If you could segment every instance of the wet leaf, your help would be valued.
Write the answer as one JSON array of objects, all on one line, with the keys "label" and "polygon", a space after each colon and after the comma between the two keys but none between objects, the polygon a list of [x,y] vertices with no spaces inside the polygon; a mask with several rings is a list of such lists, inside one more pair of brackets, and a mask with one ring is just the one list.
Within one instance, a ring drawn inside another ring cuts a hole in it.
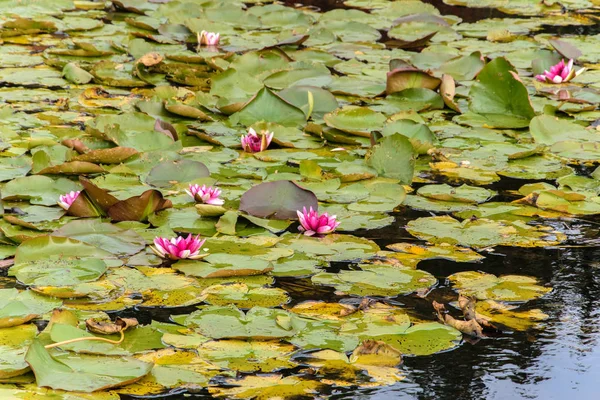
[{"label": "wet leaf", "polygon": [[203,335],[215,339],[229,338],[236,339],[244,339],[248,338],[261,339],[273,339],[293,336],[295,332],[294,328],[281,323],[282,320],[287,320],[291,318],[290,314],[286,311],[256,307],[251,308],[246,314],[233,306],[209,306],[191,314],[185,319],[184,324],[189,327],[193,328]]},{"label": "wet leaf", "polygon": [[565,235],[542,226],[532,226],[517,221],[513,222],[507,221],[494,221],[486,219],[468,220],[460,222],[448,216],[440,217],[425,217],[410,221],[407,225],[408,232],[419,238],[435,243],[459,244],[479,248],[500,245],[526,247],[542,247],[559,243],[565,239]]},{"label": "wet leaf", "polygon": [[317,394],[323,384],[314,380],[308,380],[293,376],[284,377],[281,375],[274,375],[254,376],[249,376],[239,379],[231,379],[224,381],[229,387],[223,388],[212,386],[209,389],[210,393],[218,397],[223,397],[237,399],[248,399],[277,397],[287,399],[303,396],[305,397]]},{"label": "wet leaf", "polygon": [[203,291],[202,296],[205,302],[212,305],[220,305],[222,306],[230,304],[242,308],[250,308],[254,306],[269,307],[279,306],[288,302],[289,298],[287,294],[284,290],[277,288],[249,288],[246,284],[240,283],[239,284],[221,285],[216,285],[210,286]]},{"label": "wet leaf", "polygon": [[477,314],[477,318],[486,320],[501,326],[520,331],[527,331],[525,330],[540,328],[542,324],[549,316],[539,309],[534,309],[519,311],[514,309],[518,307],[508,305],[491,300],[484,301],[478,301],[475,306]]},{"label": "wet leaf", "polygon": [[546,294],[552,290],[551,288],[538,285],[538,280],[532,277],[516,275],[507,275],[496,277],[495,275],[472,271],[466,271],[450,275],[448,278],[459,292],[467,296],[471,296],[481,300],[512,301],[526,301],[540,297]]},{"label": "wet leaf", "polygon": [[144,249],[146,243],[142,237],[132,230],[123,229],[107,223],[103,223],[97,220],[75,220],[65,225],[59,229],[53,232],[52,236],[68,237],[93,245],[100,249],[104,250],[117,255],[132,255]]},{"label": "wet leaf", "polygon": [[71,82],[78,84],[84,84],[88,83],[93,80],[94,76],[89,73],[74,63],[70,63],[65,65],[62,72],[64,77]]},{"label": "wet leaf", "polygon": [[422,290],[434,285],[437,281],[433,276],[425,272],[408,268],[392,267],[380,265],[361,265],[361,270],[357,271],[341,271],[336,274],[322,272],[312,277],[313,284],[328,285],[334,286],[340,292],[361,296],[395,296],[401,294],[407,294],[418,290]]},{"label": "wet leaf", "polygon": [[456,347],[462,335],[458,330],[438,323],[421,323],[412,326],[401,334],[377,336],[378,340],[388,344],[404,355],[426,355],[435,353]]},{"label": "wet leaf", "polygon": [[200,345],[197,350],[199,356],[224,368],[236,371],[245,372],[273,372],[282,369],[295,367],[297,364],[290,359],[296,348],[292,345],[273,341],[252,341],[230,340],[217,340],[207,342]]}]

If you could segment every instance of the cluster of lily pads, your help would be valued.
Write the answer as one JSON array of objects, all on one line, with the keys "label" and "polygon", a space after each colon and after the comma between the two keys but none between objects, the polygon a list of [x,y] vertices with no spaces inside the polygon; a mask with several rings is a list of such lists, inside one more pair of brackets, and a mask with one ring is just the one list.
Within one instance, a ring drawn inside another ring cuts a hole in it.
[{"label": "cluster of lily pads", "polygon": [[[153,252],[162,258],[176,260],[188,258],[197,259],[205,257],[207,253],[201,255],[200,250],[206,239],[201,240],[199,235],[194,238],[190,234],[185,238],[181,236],[170,239],[159,237],[154,238],[154,247],[150,246]],[[327,212],[320,215],[311,206],[308,211],[304,206],[302,211],[298,210],[296,212],[300,223],[299,230],[308,236],[330,234],[339,226],[335,215],[329,216]],[[220,198],[221,190],[216,187],[194,184],[184,191],[198,203],[219,206],[224,205],[224,200]],[[273,132],[265,132],[259,136],[251,127],[249,134],[241,138],[242,147],[246,152],[253,153],[263,151],[267,149],[273,137]],[[72,191],[59,197],[57,204],[68,213],[70,208],[80,195],[81,191]],[[83,217],[88,215],[79,215]]]},{"label": "cluster of lily pads", "polygon": [[[583,73],[573,65],[591,66],[600,60],[596,36],[555,37],[543,31],[545,25],[586,26],[596,24],[596,5],[587,0],[557,2],[444,0],[449,4],[495,7],[533,17],[465,22],[419,0],[345,0],[345,7],[326,12],[256,0],[178,0],[44,1],[0,0],[0,156],[0,174],[3,214],[0,223],[0,267],[8,273],[0,279],[0,397],[117,399],[120,395],[153,395],[206,390],[218,398],[309,397],[345,388],[402,385],[405,373],[401,357],[423,356],[459,347],[463,335],[483,338],[491,332],[542,330],[547,314],[526,304],[552,291],[535,277],[482,272],[485,251],[501,246],[542,247],[558,245],[568,238],[552,220],[600,214],[600,172],[591,168],[600,161],[598,74],[593,67]],[[473,264],[473,270],[436,276],[418,267],[422,261],[437,259]],[[430,313],[399,305],[411,301],[431,302]],[[518,190],[498,192],[494,184],[509,177]],[[169,322],[149,319],[157,309],[170,314]],[[402,227],[394,222],[410,211],[418,215]],[[138,315],[140,322],[115,318],[121,313]],[[452,299],[440,296],[437,286],[451,288]]]}]

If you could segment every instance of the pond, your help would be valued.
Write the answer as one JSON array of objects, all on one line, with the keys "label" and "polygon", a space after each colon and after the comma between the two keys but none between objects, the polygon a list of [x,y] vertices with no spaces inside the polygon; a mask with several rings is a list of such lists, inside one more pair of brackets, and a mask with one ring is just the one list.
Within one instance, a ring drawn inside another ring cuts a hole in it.
[{"label": "pond", "polygon": [[306,0],[302,1],[170,0],[52,1],[0,0],[0,189],[3,213],[0,222],[0,398],[117,400],[138,398],[337,399],[434,399],[595,398],[600,369],[599,277],[600,179],[600,74],[600,4],[594,0],[539,1],[535,0]]}]

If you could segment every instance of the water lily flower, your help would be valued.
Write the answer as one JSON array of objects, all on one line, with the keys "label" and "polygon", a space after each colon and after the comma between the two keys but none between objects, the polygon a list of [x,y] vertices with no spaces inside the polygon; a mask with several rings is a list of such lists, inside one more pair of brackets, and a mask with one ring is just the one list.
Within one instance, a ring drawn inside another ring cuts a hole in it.
[{"label": "water lily flower", "polygon": [[193,237],[190,233],[187,238],[180,236],[170,239],[159,237],[154,238],[154,246],[150,246],[153,252],[162,258],[174,260],[183,259],[197,259],[205,256],[199,252],[206,239],[200,241],[200,235]]},{"label": "water lily flower", "polygon": [[266,150],[270,144],[273,138],[274,134],[273,132],[261,132],[260,137],[253,128],[250,128],[246,136],[242,135],[241,139],[241,143],[244,150],[249,153],[261,152]]},{"label": "water lily flower", "polygon": [[71,191],[71,192],[64,195],[59,196],[59,199],[57,203],[60,207],[66,210],[68,210],[74,201],[76,200],[80,193],[80,191]]},{"label": "water lily flower", "polygon": [[544,74],[536,75],[535,77],[538,81],[550,83],[562,83],[567,82],[579,75],[586,70],[586,68],[582,68],[576,71],[574,70],[573,65],[574,61],[571,58],[566,65],[564,60],[562,60],[557,64],[551,67],[549,71],[545,69]]},{"label": "water lily flower", "polygon": [[212,32],[208,32],[204,30],[197,34],[197,40],[199,45],[210,46],[217,46],[219,43],[220,38],[220,34],[218,33]]},{"label": "water lily flower", "polygon": [[308,212],[304,206],[302,211],[296,211],[301,225],[298,229],[306,235],[308,236],[312,236],[316,234],[327,234],[332,232],[339,226],[340,222],[336,222],[336,215],[329,216],[327,212],[319,216],[317,211],[314,211],[311,206]]},{"label": "water lily flower", "polygon": [[185,192],[197,201],[205,204],[218,205],[224,205],[224,200],[220,199],[221,190],[215,187],[215,188],[209,186],[203,185],[201,187],[197,184],[189,184],[189,189]]}]

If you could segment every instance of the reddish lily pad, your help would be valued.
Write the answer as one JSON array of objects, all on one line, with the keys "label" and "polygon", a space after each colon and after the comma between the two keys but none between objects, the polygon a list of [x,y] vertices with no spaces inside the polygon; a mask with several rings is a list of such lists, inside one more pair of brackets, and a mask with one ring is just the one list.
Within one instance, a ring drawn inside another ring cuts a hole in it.
[{"label": "reddish lily pad", "polygon": [[318,202],[314,193],[308,190],[302,188],[290,181],[283,180],[281,181],[269,182],[263,183],[252,188],[243,195],[240,201],[240,210],[258,218],[268,218],[284,220],[289,219],[297,219],[296,210],[302,210],[305,206],[308,210],[311,206],[314,210],[318,210]]}]

